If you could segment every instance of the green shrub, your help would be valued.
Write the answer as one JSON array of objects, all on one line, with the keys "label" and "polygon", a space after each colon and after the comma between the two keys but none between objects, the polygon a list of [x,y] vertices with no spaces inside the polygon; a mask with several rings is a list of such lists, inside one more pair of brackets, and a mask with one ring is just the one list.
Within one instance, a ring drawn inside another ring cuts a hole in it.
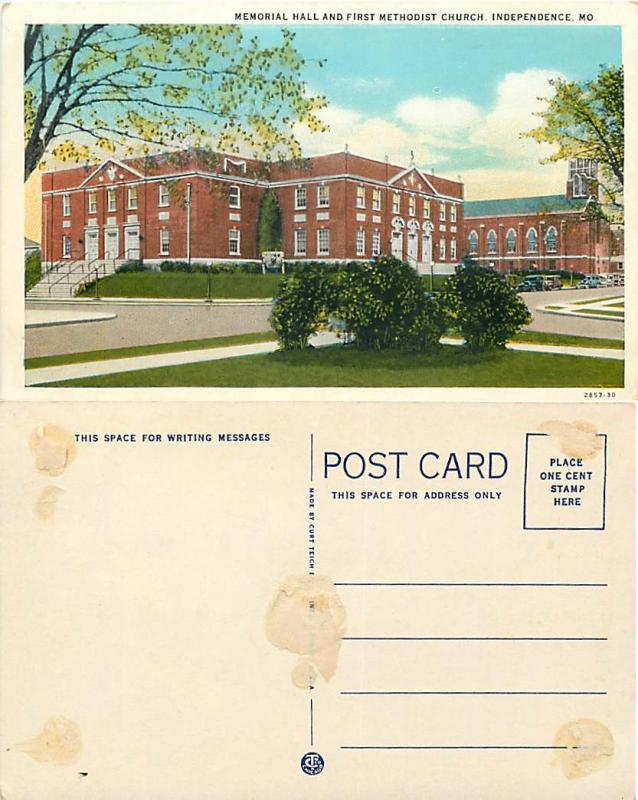
[{"label": "green shrub", "polygon": [[440,299],[427,293],[422,280],[411,267],[394,258],[385,256],[370,262],[352,262],[342,266],[313,263],[299,265],[282,279],[278,295],[274,300],[271,321],[282,349],[291,350],[306,348],[308,340],[331,315],[345,332],[354,336],[355,347],[378,350],[392,348],[421,351],[437,346],[439,339],[449,325],[449,315]]},{"label": "green shrub", "polygon": [[139,272],[146,271],[149,269],[144,266],[142,261],[138,259],[139,260],[129,260],[125,262],[116,268],[116,273],[122,273]]},{"label": "green shrub", "polygon": [[361,349],[379,350],[392,348],[422,350],[435,346],[447,326],[447,317],[442,303],[428,296],[420,276],[408,265],[390,256],[382,256],[370,262],[353,262],[337,273],[335,284],[337,288],[338,302],[334,312],[345,320],[347,330],[354,335],[355,345]]},{"label": "green shrub", "polygon": [[42,276],[41,259],[41,254],[40,250],[36,250],[25,255],[25,290],[27,291],[39,282]]},{"label": "green shrub", "polygon": [[505,346],[506,341],[519,331],[521,327],[531,321],[531,316],[525,304],[512,289],[502,275],[490,269],[471,266],[459,269],[456,274],[447,280],[440,292],[441,300],[451,314],[454,323],[466,341],[466,346],[473,352]]},{"label": "green shrub", "polygon": [[317,267],[307,267],[284,276],[280,282],[278,294],[274,299],[271,315],[271,322],[282,350],[299,350],[307,347],[309,337],[316,333],[322,323],[327,321],[328,310],[334,305],[335,299],[334,295],[335,287],[331,278],[334,270]]}]

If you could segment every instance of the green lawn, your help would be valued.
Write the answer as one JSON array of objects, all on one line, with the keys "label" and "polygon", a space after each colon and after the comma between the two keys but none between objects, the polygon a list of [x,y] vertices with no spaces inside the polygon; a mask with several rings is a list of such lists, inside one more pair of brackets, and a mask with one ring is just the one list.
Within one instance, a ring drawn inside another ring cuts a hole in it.
[{"label": "green lawn", "polygon": [[624,319],[624,310],[591,309],[583,309],[583,313],[591,314],[595,315],[613,317],[619,319]]},{"label": "green lawn", "polygon": [[25,360],[25,369],[31,369],[77,363],[82,363],[131,357],[160,354],[255,343],[274,340],[277,336],[271,331],[255,333],[191,340],[119,348],[30,358]]},{"label": "green lawn", "polygon": [[[141,297],[154,298],[203,299],[207,298],[208,274],[200,273],[170,272],[134,272],[111,275],[99,281],[99,295],[103,297]],[[270,298],[275,294],[281,278],[280,274],[256,274],[239,273],[211,275],[211,296],[215,298],[230,299],[253,298]],[[82,294],[95,297],[95,286],[91,286]]]},{"label": "green lawn", "polygon": [[487,354],[473,355],[457,346],[444,346],[439,351],[428,354],[408,354],[389,351],[381,352],[360,352],[353,348],[339,345],[333,347],[288,353],[283,352],[171,367],[166,367],[59,382],[48,386],[122,387],[205,386],[234,387],[298,387],[302,386],[385,387],[618,387],[623,386],[624,362],[614,360],[508,351],[499,351]]},{"label": "green lawn", "polygon": [[539,332],[533,331],[521,331],[513,337],[510,341],[523,343],[574,346],[593,348],[624,349],[624,341],[621,339],[615,339],[588,337],[565,334]]}]

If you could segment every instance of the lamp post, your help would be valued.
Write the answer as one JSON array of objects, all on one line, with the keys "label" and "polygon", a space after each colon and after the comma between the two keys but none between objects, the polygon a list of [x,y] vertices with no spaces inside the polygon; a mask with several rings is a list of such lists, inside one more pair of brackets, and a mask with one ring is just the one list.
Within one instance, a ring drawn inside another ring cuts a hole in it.
[{"label": "lamp post", "polygon": [[189,181],[186,188],[186,215],[187,259],[189,266],[191,263],[191,207],[192,185]]}]

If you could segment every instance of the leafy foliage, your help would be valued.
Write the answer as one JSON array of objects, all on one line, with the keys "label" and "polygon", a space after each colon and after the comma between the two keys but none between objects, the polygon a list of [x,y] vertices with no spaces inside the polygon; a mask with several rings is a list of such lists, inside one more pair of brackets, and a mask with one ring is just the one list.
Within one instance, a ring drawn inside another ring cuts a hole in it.
[{"label": "leafy foliage", "polygon": [[299,350],[307,347],[309,337],[316,333],[322,323],[327,321],[328,309],[334,305],[335,299],[334,270],[329,267],[319,266],[309,266],[282,277],[278,295],[274,298],[271,316],[271,322],[282,350]]},{"label": "leafy foliage", "polygon": [[300,158],[300,148],[292,129],[298,123],[313,131],[326,130],[316,113],[325,106],[325,97],[311,95],[301,75],[307,63],[294,46],[294,33],[284,29],[279,44],[263,48],[256,36],[246,41],[239,25],[172,25],[140,24],[116,25],[30,25],[25,26],[24,60],[25,180],[48,153],[63,161],[84,161],[121,151],[127,155],[148,154],[154,148],[210,147],[231,153],[248,147],[254,155],[267,160],[275,157]]},{"label": "leafy foliage", "polygon": [[280,251],[282,247],[282,229],[281,212],[277,197],[273,191],[265,191],[262,196],[259,211],[257,226],[257,243],[258,253],[273,251]]},{"label": "leafy foliage", "polygon": [[25,259],[25,291],[27,291],[39,282],[42,273],[41,266],[41,253],[39,249],[26,254]]},{"label": "leafy foliage", "polygon": [[422,280],[410,266],[391,256],[382,256],[370,262],[352,262],[337,274],[336,285],[338,292],[338,300],[334,312],[345,320],[346,329],[354,335],[355,345],[361,349],[380,350],[394,348],[422,350],[436,345],[447,325],[446,313],[436,297],[428,297]]},{"label": "leafy foliage", "polygon": [[446,281],[440,292],[441,301],[451,314],[454,323],[466,341],[466,346],[473,352],[504,347],[507,340],[532,320],[525,303],[516,294],[500,274],[493,270],[479,267],[466,267],[460,269]]},{"label": "leafy foliage", "polygon": [[367,350],[397,349],[424,350],[435,346],[448,325],[449,316],[439,298],[428,294],[421,279],[411,267],[392,257],[383,256],[370,262],[352,262],[342,267],[311,265],[297,270],[283,279],[274,304],[271,321],[283,350],[304,349],[308,340],[331,315],[343,319],[345,330],[354,335],[355,347]]},{"label": "leafy foliage", "polygon": [[601,66],[597,76],[593,79],[579,83],[558,78],[548,81],[554,91],[553,97],[545,98],[546,108],[537,114],[542,120],[542,125],[521,134],[540,143],[548,143],[558,148],[547,160],[552,162],[573,158],[592,158],[598,162],[600,183],[607,204],[622,206],[622,190],[624,182],[624,76],[622,67]]}]

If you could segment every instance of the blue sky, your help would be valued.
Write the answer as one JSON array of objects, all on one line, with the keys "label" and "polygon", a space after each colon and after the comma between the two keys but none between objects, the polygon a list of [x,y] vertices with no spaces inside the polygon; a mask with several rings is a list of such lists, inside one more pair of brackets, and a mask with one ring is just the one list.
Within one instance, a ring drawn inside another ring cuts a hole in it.
[{"label": "blue sky", "polygon": [[[306,151],[310,154],[342,149],[346,141],[352,151],[381,159],[386,152],[393,160],[406,163],[412,149],[419,165],[451,177],[462,174],[468,197],[492,197],[560,192],[564,189],[565,167],[561,165],[540,166],[538,162],[550,152],[530,140],[519,140],[518,133],[537,124],[532,112],[541,107],[536,98],[551,91],[547,80],[557,75],[580,82],[596,75],[600,64],[621,63],[621,31],[615,26],[565,26],[357,25],[351,26],[293,25],[298,49],[307,59],[322,58],[328,62],[322,70],[308,64],[305,76],[313,91],[327,95],[329,106],[323,116],[331,128],[330,134],[310,136],[299,132]],[[278,28],[264,26],[245,26],[246,34],[257,34],[264,44],[277,38]]]}]

